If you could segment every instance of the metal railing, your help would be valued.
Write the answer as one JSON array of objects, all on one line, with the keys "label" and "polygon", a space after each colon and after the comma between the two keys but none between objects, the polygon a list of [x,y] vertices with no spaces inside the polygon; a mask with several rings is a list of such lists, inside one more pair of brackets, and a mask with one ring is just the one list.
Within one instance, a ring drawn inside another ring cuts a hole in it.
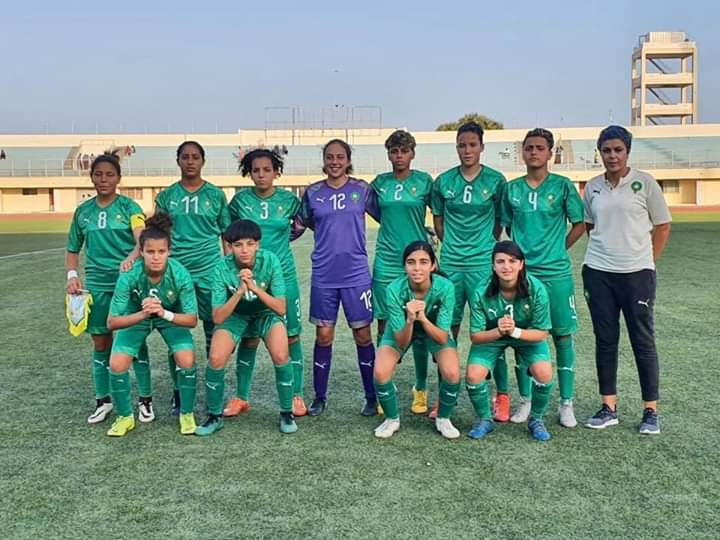
[{"label": "metal railing", "polygon": [[[637,151],[631,154],[630,165],[642,169],[669,169],[714,168],[720,167],[720,151],[703,150],[684,152],[654,151],[650,152]],[[77,167],[77,159],[40,159],[20,160],[6,159],[0,161],[0,177],[89,177],[89,171]],[[123,176],[160,177],[177,178],[179,173],[178,165],[171,159],[124,158],[121,163]],[[551,164],[552,171],[603,170],[602,162],[599,156],[594,152],[574,152],[572,161]],[[309,176],[322,177],[322,165],[318,159],[305,157],[294,158],[290,155],[285,159],[284,176]],[[359,154],[353,159],[354,176],[371,176],[390,169],[386,157],[363,156]],[[457,156],[420,156],[413,161],[413,168],[426,171],[433,175],[458,165]],[[524,172],[525,166],[512,156],[504,152],[497,153],[485,152],[482,157],[482,163],[505,172]],[[239,175],[237,158],[225,159],[210,158],[202,170],[206,177]]]}]

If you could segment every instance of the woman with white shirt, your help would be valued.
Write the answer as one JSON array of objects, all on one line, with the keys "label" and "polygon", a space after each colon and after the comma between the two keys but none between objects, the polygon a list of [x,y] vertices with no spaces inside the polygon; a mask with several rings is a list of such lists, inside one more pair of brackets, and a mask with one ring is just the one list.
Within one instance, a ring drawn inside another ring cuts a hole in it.
[{"label": "woman with white shirt", "polygon": [[596,364],[602,408],[584,424],[589,428],[602,429],[619,423],[617,412],[617,392],[618,346],[620,334],[619,315],[623,313],[638,370],[644,409],[639,431],[644,434],[660,434],[657,412],[659,377],[658,358],[655,341],[653,316],[656,288],[655,264],[666,245],[670,231],[671,216],[659,185],[651,175],[627,166],[633,135],[621,126],[609,126],[600,133],[597,144],[606,172],[589,181],[584,190],[584,217],[589,238],[582,273],[585,295],[590,311],[596,343]]}]

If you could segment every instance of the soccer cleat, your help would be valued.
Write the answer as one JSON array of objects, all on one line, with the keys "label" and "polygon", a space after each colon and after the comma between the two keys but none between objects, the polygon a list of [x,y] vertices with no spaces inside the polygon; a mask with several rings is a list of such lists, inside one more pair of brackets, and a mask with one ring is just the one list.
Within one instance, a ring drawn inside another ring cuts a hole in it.
[{"label": "soccer cleat", "polygon": [[223,417],[234,417],[249,411],[250,405],[248,401],[240,399],[241,398],[233,397],[228,403],[223,412]]},{"label": "soccer cleat", "polygon": [[411,412],[415,414],[425,414],[428,410],[428,394],[427,390],[416,390],[414,386],[412,390],[413,395],[413,399],[411,407]]},{"label": "soccer cleat", "polygon": [[474,424],[472,428],[468,434],[470,438],[475,439],[482,439],[487,435],[494,430],[494,422],[489,419],[481,419]]},{"label": "soccer cleat", "polygon": [[325,399],[315,398],[312,402],[308,410],[308,415],[312,417],[318,416],[324,413],[327,407],[327,402]]},{"label": "soccer cleat", "polygon": [[642,420],[639,429],[639,434],[660,434],[660,430],[659,419],[656,410],[649,408],[645,408],[643,414]]},{"label": "soccer cleat", "polygon": [[293,402],[292,411],[294,416],[299,417],[307,415],[307,409],[306,405],[302,396],[297,395],[293,397]]},{"label": "soccer cleat", "polygon": [[298,430],[298,426],[295,422],[293,413],[281,411],[280,415],[279,428],[281,433],[286,434],[290,434],[294,433]]},{"label": "soccer cleat", "polygon": [[607,404],[603,404],[600,410],[586,421],[585,426],[592,429],[603,429],[610,426],[617,425],[619,422],[618,416],[616,410],[612,410]]},{"label": "soccer cleat", "polygon": [[191,435],[195,434],[197,428],[195,420],[193,413],[181,413],[179,416],[180,431],[182,435]]},{"label": "soccer cleat", "polygon": [[195,435],[202,436],[208,436],[218,431],[224,427],[224,421],[222,416],[220,415],[209,414],[207,419],[201,426],[197,426],[195,430]]},{"label": "soccer cleat", "polygon": [[428,415],[429,419],[436,419],[438,411],[439,403],[437,400],[433,405]]},{"label": "soccer cleat", "polygon": [[153,405],[151,400],[142,400],[142,398],[139,402],[138,415],[138,420],[143,423],[147,423],[152,422],[155,418],[155,414],[153,409]]},{"label": "soccer cleat", "polygon": [[400,429],[400,419],[392,419],[388,418],[383,421],[374,431],[374,435],[378,438],[385,439],[389,438]]},{"label": "soccer cleat", "polygon": [[118,416],[114,422],[111,427],[107,432],[107,435],[113,437],[121,437],[126,435],[130,431],[134,429],[135,425],[134,416],[130,415],[131,416]]},{"label": "soccer cleat", "polygon": [[435,424],[437,431],[441,433],[441,435],[447,439],[456,439],[460,437],[460,432],[454,427],[449,418],[436,418]]},{"label": "soccer cleat", "polygon": [[551,440],[551,435],[547,430],[542,419],[538,418],[531,418],[528,423],[528,428],[530,432],[533,439],[537,441],[544,442]]},{"label": "soccer cleat", "polygon": [[90,424],[94,424],[103,422],[107,417],[107,416],[113,409],[113,404],[110,402],[106,402],[101,399],[96,401],[96,407],[93,413],[87,417],[87,422]]},{"label": "soccer cleat", "polygon": [[180,395],[178,390],[174,390],[173,395],[171,399],[171,415],[178,416],[180,413]]},{"label": "soccer cleat", "polygon": [[521,397],[519,406],[510,418],[510,422],[519,424],[527,422],[531,411],[531,400],[527,398]]},{"label": "soccer cleat", "polygon": [[573,404],[572,400],[561,400],[558,411],[559,413],[559,423],[564,427],[572,428],[577,426],[577,421],[575,417],[574,412]]},{"label": "soccer cleat", "polygon": [[370,399],[366,398],[364,406],[361,410],[360,415],[368,417],[375,416],[378,414],[377,407],[377,403],[376,399]]},{"label": "soccer cleat", "polygon": [[493,408],[493,417],[495,421],[503,423],[508,422],[510,418],[510,399],[509,394],[505,393],[497,392],[496,397]]}]

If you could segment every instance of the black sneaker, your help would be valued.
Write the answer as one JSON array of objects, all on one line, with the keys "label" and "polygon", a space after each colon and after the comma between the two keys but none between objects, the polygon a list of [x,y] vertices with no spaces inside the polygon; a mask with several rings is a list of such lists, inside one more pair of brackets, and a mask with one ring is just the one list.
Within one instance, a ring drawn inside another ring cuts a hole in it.
[{"label": "black sneaker", "polygon": [[639,429],[639,434],[660,434],[660,430],[659,419],[657,413],[654,409],[650,408],[645,408],[643,414],[642,420]]},{"label": "black sneaker", "polygon": [[610,426],[617,425],[619,422],[616,410],[612,410],[607,404],[603,404],[600,410],[587,420],[585,424],[586,427],[594,429],[603,429]]},{"label": "black sneaker", "polygon": [[178,390],[174,390],[173,395],[171,399],[171,415],[179,416],[180,412],[180,395]]},{"label": "black sneaker", "polygon": [[327,406],[327,402],[325,399],[315,398],[312,402],[308,410],[308,415],[313,417],[321,415],[325,411]]},{"label": "black sneaker", "polygon": [[360,414],[363,416],[370,417],[377,415],[377,399],[370,399],[366,398],[365,403],[362,409]]}]

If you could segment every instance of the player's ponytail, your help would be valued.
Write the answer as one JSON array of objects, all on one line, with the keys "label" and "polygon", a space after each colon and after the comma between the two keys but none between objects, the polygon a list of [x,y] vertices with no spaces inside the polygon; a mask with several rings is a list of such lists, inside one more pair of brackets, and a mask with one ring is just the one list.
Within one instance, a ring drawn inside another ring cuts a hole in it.
[{"label": "player's ponytail", "polygon": [[172,220],[170,216],[166,213],[161,212],[157,212],[145,222],[145,228],[140,235],[139,242],[141,249],[144,245],[145,241],[149,239],[166,239],[169,247],[171,238]]},{"label": "player's ponytail", "polygon": [[121,177],[121,168],[118,156],[112,152],[104,152],[106,153],[97,156],[92,162],[90,169],[90,174],[91,178],[94,173],[97,166],[102,163],[107,163],[111,165],[115,170],[118,177]]}]

